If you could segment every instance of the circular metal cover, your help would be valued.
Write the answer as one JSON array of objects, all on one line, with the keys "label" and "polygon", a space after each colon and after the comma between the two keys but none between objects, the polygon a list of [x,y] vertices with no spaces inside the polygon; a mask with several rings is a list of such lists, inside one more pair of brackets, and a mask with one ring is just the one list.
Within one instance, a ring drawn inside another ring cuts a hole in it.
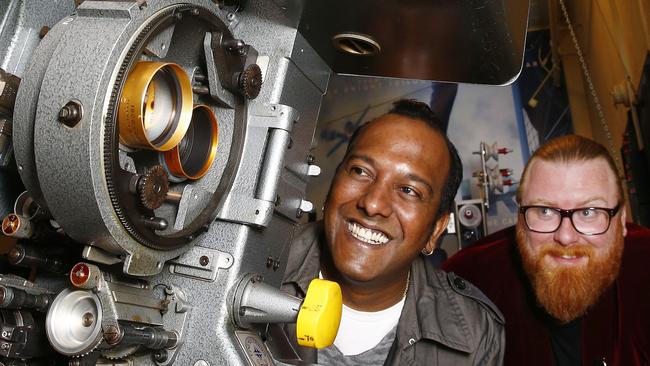
[{"label": "circular metal cover", "polygon": [[[90,4],[85,13],[69,18],[55,26],[37,49],[32,60],[42,67],[39,73],[26,73],[24,81],[33,93],[25,93],[17,110],[23,124],[31,124],[30,130],[21,134],[25,138],[21,140],[21,177],[30,183],[28,188],[33,199],[54,218],[67,235],[78,242],[90,242],[107,251],[124,257],[124,273],[141,276],[159,273],[165,262],[182,254],[216,217],[223,195],[228,191],[237,167],[244,142],[245,124],[246,110],[244,101],[227,92],[233,99],[231,108],[213,108],[218,118],[225,122],[219,133],[219,152],[204,177],[195,181],[174,182],[172,191],[182,192],[189,183],[197,198],[190,200],[182,220],[177,220],[179,203],[168,201],[154,210],[143,207],[138,193],[133,191],[130,184],[135,173],[142,173],[157,163],[158,152],[149,148],[137,149],[120,144],[120,137],[126,128],[120,128],[118,117],[126,81],[138,62],[151,61],[182,66],[185,73],[196,69],[206,76],[204,43],[206,34],[220,33],[232,38],[228,27],[219,16],[223,14],[213,3],[200,0],[168,1],[153,1],[126,20],[117,12],[102,11],[102,5]],[[174,97],[175,81],[161,70],[153,76],[153,88],[146,88],[156,96],[153,107],[150,102],[145,106],[152,117],[167,116],[172,123],[152,124],[149,129],[151,142],[158,140],[160,126],[174,126],[177,114],[173,106],[181,106]],[[79,100],[86,112],[74,129],[52,122],[52,117],[72,98]],[[151,226],[151,217],[179,223],[160,231],[160,226]],[[215,104],[211,97],[198,95],[197,103]],[[218,54],[228,52],[218,47]],[[162,52],[162,43],[169,52]],[[47,41],[54,36],[58,42]]]},{"label": "circular metal cover", "polygon": [[482,219],[482,215],[480,209],[476,205],[470,204],[460,206],[459,210],[458,219],[461,225],[468,228],[475,228],[479,226]]},{"label": "circular metal cover", "polygon": [[101,328],[102,309],[98,297],[89,291],[65,289],[54,300],[48,311],[46,319],[46,333],[49,341],[53,348],[60,353],[69,356],[80,356],[88,353],[95,349],[103,339]]}]

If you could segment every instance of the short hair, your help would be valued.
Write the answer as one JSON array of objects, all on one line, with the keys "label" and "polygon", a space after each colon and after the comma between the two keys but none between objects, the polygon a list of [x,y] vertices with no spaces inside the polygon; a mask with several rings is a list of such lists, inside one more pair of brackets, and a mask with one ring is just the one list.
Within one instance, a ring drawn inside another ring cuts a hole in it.
[{"label": "short hair", "polygon": [[[441,198],[438,211],[435,218],[436,220],[445,214],[452,212],[453,208],[454,198],[462,180],[463,169],[461,160],[455,147],[448,137],[442,126],[442,122],[426,103],[411,99],[400,99],[393,103],[393,108],[384,115],[392,114],[398,115],[422,121],[435,131],[438,132],[445,141],[450,158],[450,166],[446,181],[441,194]],[[367,124],[363,124],[354,131],[350,138],[345,154],[344,161],[359,135]]]},{"label": "short hair", "polygon": [[622,181],[619,176],[617,167],[612,157],[606,148],[602,145],[590,139],[576,135],[566,135],[550,140],[538,148],[531,157],[524,168],[516,194],[516,201],[521,204],[521,197],[526,186],[528,171],[533,161],[540,160],[550,162],[560,162],[565,163],[590,161],[601,158],[605,160],[611,171],[614,174],[620,201],[624,198],[624,193]]}]

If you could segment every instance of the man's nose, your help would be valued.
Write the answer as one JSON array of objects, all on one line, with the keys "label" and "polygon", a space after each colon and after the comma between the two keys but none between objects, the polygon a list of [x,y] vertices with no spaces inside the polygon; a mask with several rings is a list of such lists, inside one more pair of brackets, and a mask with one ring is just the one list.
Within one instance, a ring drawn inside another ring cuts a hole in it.
[{"label": "man's nose", "polygon": [[579,238],[579,234],[574,227],[569,217],[562,217],[560,227],[555,231],[554,236],[555,241],[564,246],[568,246],[572,244],[577,242]]},{"label": "man's nose", "polygon": [[357,204],[359,209],[365,211],[366,215],[370,217],[378,215],[385,217],[389,217],[392,212],[391,192],[387,184],[379,182],[373,182],[359,199]]}]

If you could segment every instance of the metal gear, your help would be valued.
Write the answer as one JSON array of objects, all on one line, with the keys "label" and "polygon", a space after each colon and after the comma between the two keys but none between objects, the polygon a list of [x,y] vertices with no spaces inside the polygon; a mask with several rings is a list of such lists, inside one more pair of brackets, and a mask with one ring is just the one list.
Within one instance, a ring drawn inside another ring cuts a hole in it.
[{"label": "metal gear", "polygon": [[147,208],[153,210],[159,208],[163,203],[169,190],[169,183],[167,175],[161,165],[157,165],[150,169],[138,179],[137,190],[142,205]]},{"label": "metal gear", "polygon": [[127,357],[135,353],[139,349],[140,345],[133,345],[119,346],[109,349],[100,351],[101,356],[107,359],[112,360],[122,359]]},{"label": "metal gear", "polygon": [[262,83],[262,72],[260,68],[257,64],[249,64],[242,73],[239,78],[239,87],[241,91],[245,98],[250,99],[254,99],[258,96],[261,89]]}]

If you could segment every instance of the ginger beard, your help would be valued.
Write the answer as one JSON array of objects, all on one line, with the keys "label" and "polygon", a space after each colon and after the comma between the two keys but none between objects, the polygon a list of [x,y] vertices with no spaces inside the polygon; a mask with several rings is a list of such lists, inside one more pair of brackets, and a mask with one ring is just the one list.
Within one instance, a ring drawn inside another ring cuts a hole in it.
[{"label": "ginger beard", "polygon": [[[526,242],[526,233],[522,226],[517,226],[517,242],[523,265],[534,290],[538,303],[551,315],[562,323],[567,323],[585,314],[588,309],[597,301],[600,296],[614,281],[618,275],[622,257],[624,238],[619,227],[613,244],[605,254],[598,255],[590,245],[574,245],[567,247],[554,243],[542,244],[537,254],[532,252]],[[559,256],[564,255],[588,256],[588,264],[575,267],[567,267],[551,265],[545,259],[546,255]]]}]

